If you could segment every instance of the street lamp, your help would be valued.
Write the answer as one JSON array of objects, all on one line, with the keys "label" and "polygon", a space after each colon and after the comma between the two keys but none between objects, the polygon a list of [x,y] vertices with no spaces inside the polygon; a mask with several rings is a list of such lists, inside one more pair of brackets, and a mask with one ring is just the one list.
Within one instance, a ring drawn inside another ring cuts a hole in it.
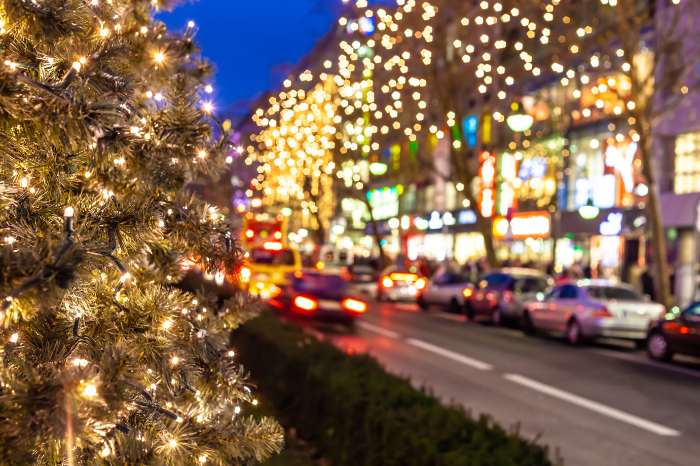
[{"label": "street lamp", "polygon": [[592,201],[589,197],[587,204],[580,207],[579,209],[579,213],[581,217],[588,220],[596,218],[598,215],[600,210],[598,207],[594,206]]}]

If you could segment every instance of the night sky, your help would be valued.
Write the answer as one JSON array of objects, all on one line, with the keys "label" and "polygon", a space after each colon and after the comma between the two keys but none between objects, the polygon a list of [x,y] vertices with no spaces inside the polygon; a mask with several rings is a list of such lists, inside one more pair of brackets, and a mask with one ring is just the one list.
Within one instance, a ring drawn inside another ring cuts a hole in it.
[{"label": "night sky", "polygon": [[216,64],[214,103],[220,112],[240,112],[247,107],[246,102],[254,99],[256,95],[265,90],[279,85],[286,77],[289,71],[314,45],[316,40],[326,33],[338,14],[341,0],[202,0],[181,6],[171,13],[163,13],[159,16],[171,30],[184,30],[189,20],[195,21],[197,30],[196,38],[203,47],[203,55]]}]

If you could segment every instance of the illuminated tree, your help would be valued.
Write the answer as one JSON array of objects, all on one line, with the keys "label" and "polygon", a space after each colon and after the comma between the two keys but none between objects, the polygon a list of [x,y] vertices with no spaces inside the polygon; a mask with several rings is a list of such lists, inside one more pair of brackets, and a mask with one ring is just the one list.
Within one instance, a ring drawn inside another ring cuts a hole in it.
[{"label": "illuminated tree", "polygon": [[227,134],[212,127],[211,104],[205,101],[211,68],[200,59],[191,23],[184,34],[173,34],[153,18],[157,8],[169,8],[174,2],[166,0],[49,0],[38,2],[3,0],[0,4],[2,42],[0,160],[3,249],[0,255],[3,353],[0,402],[1,463],[8,465],[141,465],[242,464],[265,458],[281,448],[282,430],[275,421],[244,416],[248,405],[257,403],[228,343],[228,332],[256,312],[242,295],[218,305],[215,297],[193,296],[172,286],[182,278],[181,260],[186,258],[210,272],[224,272],[234,280],[240,267],[240,253],[231,240],[231,226],[216,209],[181,191],[189,180],[218,173],[230,151]]}]

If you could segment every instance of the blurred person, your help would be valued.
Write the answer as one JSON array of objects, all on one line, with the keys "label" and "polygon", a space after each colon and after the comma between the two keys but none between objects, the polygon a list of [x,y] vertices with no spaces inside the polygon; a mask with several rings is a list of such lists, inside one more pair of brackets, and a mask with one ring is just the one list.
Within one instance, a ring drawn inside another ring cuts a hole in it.
[{"label": "blurred person", "polygon": [[641,276],[641,282],[642,290],[644,294],[650,296],[651,301],[655,301],[655,293],[653,276],[651,272],[650,267],[646,266]]}]

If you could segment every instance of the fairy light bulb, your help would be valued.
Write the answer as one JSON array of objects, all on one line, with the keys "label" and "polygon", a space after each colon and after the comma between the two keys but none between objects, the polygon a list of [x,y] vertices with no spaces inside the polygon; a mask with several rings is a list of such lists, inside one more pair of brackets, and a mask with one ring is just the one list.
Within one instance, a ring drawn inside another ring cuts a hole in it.
[{"label": "fairy light bulb", "polygon": [[174,365],[178,364],[179,360],[180,359],[176,356],[172,358],[172,362]]},{"label": "fairy light bulb", "polygon": [[164,58],[164,54],[162,53],[156,53],[154,59],[157,63],[159,63],[163,62]]},{"label": "fairy light bulb", "polygon": [[19,337],[18,333],[13,333],[10,338],[9,341],[12,343],[17,343]]},{"label": "fairy light bulb", "polygon": [[90,398],[94,397],[97,393],[97,390],[94,384],[87,384],[83,390],[83,395],[86,397]]},{"label": "fairy light bulb", "polygon": [[110,455],[111,451],[109,447],[110,446],[105,445],[105,446],[100,453],[102,457],[106,457]]},{"label": "fairy light bulb", "polygon": [[169,446],[172,448],[175,448],[177,446],[177,442],[176,441],[171,439],[169,442]]},{"label": "fairy light bulb", "polygon": [[210,85],[206,85],[205,88],[205,92],[210,93],[214,92],[213,91],[213,87]]}]

